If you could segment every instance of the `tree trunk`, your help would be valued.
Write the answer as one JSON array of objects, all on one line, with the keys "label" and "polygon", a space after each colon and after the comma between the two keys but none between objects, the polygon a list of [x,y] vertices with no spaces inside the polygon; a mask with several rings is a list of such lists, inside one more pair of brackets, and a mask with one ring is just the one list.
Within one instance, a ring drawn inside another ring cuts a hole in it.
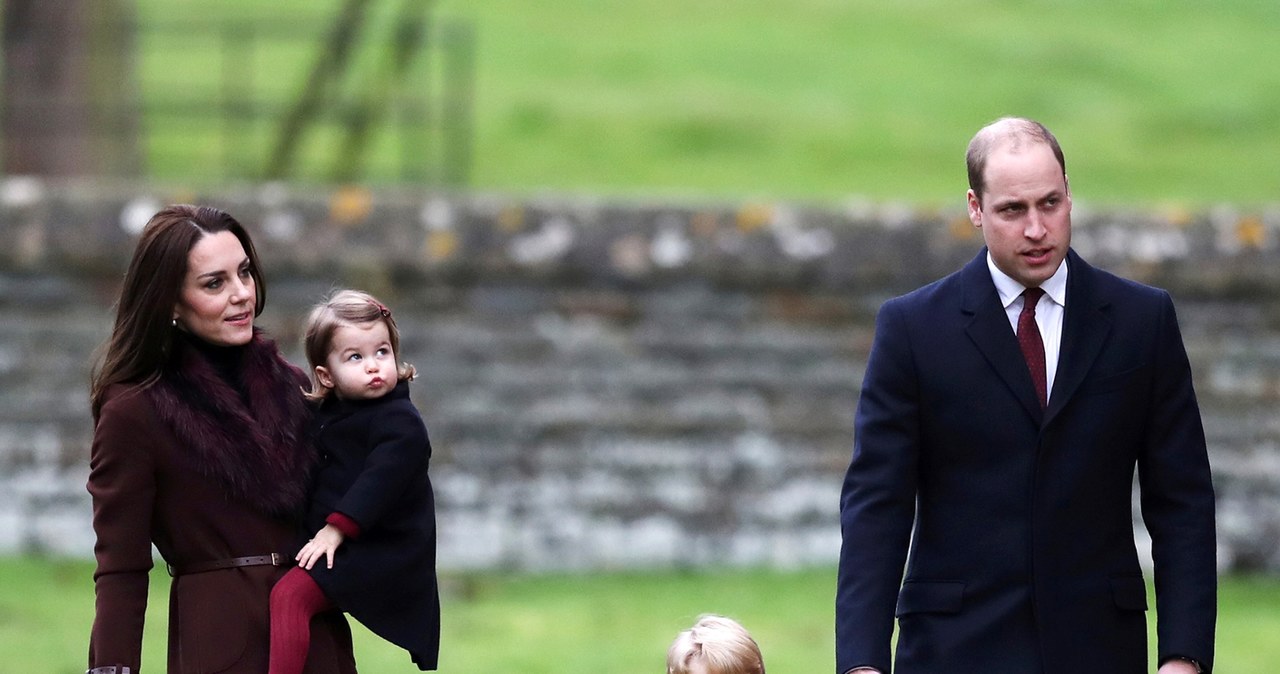
[{"label": "tree trunk", "polygon": [[133,5],[129,0],[3,0],[3,95],[0,122],[3,138],[3,172],[54,177],[138,174],[142,166],[139,139],[139,100],[134,69],[135,63]]},{"label": "tree trunk", "polygon": [[329,93],[336,85],[348,67],[360,31],[365,21],[369,0],[345,0],[332,26],[329,37],[321,46],[320,52],[297,100],[285,115],[276,143],[267,162],[263,177],[273,180],[289,178],[293,172],[296,153],[303,140],[303,135],[320,114]]}]

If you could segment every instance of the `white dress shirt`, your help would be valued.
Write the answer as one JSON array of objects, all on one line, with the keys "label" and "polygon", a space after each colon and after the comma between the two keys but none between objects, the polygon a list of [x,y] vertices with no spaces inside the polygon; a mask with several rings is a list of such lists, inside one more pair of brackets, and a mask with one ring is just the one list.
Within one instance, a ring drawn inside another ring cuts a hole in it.
[{"label": "white dress shirt", "polygon": [[[1059,357],[1065,308],[1068,269],[1065,258],[1055,273],[1039,287],[1046,292],[1035,306],[1035,317],[1045,349],[1047,395],[1051,399]],[[1007,315],[1012,329],[1016,336],[1018,319],[1024,303],[1022,293],[1026,288],[997,268],[990,253],[988,251],[987,264],[999,297]]]}]

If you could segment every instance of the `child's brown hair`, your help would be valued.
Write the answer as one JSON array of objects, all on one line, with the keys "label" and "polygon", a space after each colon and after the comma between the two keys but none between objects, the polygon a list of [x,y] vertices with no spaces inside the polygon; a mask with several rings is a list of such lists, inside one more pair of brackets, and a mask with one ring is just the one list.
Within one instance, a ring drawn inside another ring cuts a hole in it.
[{"label": "child's brown hair", "polygon": [[[312,383],[312,391],[306,396],[313,400],[322,400],[327,397],[331,389],[322,386],[316,378],[315,367],[325,365],[332,346],[333,338],[337,328],[344,325],[358,325],[381,321],[386,325],[394,358],[399,362],[400,335],[395,320],[387,307],[371,295],[363,291],[340,289],[332,292],[328,297],[313,308],[307,320],[303,343],[304,350],[310,369],[309,373]],[[416,374],[416,368],[406,363],[399,363],[397,370],[399,379],[412,380]]]}]

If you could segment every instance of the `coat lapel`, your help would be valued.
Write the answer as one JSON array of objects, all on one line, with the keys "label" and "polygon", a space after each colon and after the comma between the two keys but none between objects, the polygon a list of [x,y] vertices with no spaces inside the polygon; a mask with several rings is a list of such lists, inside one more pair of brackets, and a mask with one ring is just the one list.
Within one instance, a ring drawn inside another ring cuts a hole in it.
[{"label": "coat lapel", "polygon": [[1067,300],[1058,367],[1044,425],[1051,422],[1075,394],[1100,352],[1111,330],[1110,300],[1098,294],[1096,282],[1097,271],[1071,250],[1068,254],[1068,279]]},{"label": "coat lapel", "polygon": [[1043,415],[1032,380],[1006,313],[1001,304],[986,263],[986,247],[961,272],[963,297],[961,311],[970,318],[965,331],[977,348],[1029,414],[1039,423]]}]

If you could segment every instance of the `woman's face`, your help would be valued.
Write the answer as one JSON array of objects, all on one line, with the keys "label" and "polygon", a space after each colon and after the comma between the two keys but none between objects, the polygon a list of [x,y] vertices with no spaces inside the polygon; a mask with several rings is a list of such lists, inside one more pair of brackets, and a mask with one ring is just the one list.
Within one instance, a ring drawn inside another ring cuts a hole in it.
[{"label": "woman's face", "polygon": [[256,298],[256,285],[250,260],[239,240],[229,230],[206,235],[195,243],[188,255],[188,267],[174,312],[176,326],[214,345],[230,346],[247,344],[252,338]]}]

